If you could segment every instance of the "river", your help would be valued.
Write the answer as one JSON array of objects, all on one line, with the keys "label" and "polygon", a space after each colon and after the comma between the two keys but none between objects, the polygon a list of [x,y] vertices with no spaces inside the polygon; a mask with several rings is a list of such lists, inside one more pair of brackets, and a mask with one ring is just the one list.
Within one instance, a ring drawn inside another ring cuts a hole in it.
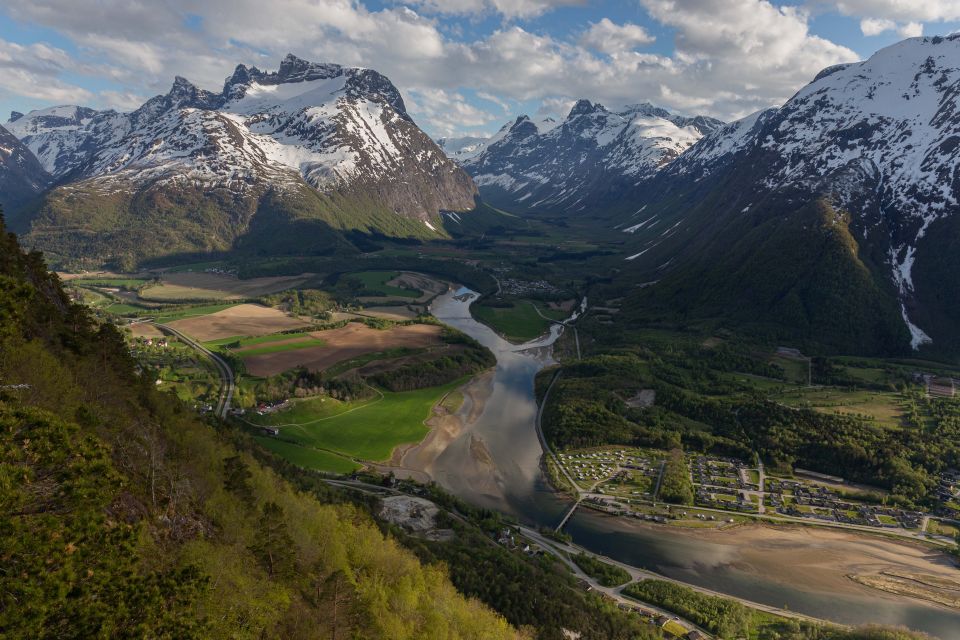
[{"label": "river", "polygon": [[[689,583],[754,601],[846,624],[895,624],[926,632],[946,640],[960,640],[960,612],[911,599],[892,596],[857,585],[844,576],[849,571],[874,571],[901,565],[931,571],[950,571],[940,554],[880,538],[822,529],[754,527],[723,532],[673,529],[604,515],[581,507],[565,527],[576,543],[591,551]],[[469,305],[476,295],[463,288],[439,296],[430,307],[435,317],[480,341],[498,357],[482,413],[436,455],[426,470],[440,485],[471,503],[511,514],[528,525],[554,527],[570,503],[554,493],[540,468],[542,451],[535,429],[534,376],[551,362],[551,346],[563,328],[554,324],[549,336],[526,345],[513,345],[470,316]]]}]

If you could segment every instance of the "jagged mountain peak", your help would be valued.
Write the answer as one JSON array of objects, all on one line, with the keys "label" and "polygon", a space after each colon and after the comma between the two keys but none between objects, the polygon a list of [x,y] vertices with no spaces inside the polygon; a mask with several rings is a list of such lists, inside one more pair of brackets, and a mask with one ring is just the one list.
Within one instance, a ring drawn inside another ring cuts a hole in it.
[{"label": "jagged mountain peak", "polygon": [[12,123],[22,118],[24,115],[23,113],[15,110],[12,110],[8,122]]},{"label": "jagged mountain peak", "polygon": [[[437,221],[440,211],[468,211],[475,207],[476,188],[468,176],[409,118],[398,90],[386,77],[373,70],[310,62],[291,55],[282,60],[276,72],[238,65],[219,92],[207,91],[178,75],[166,94],[155,96],[131,113],[79,111],[74,106],[66,110],[73,118],[71,127],[30,129],[23,121],[37,121],[29,115],[14,123],[22,139],[73,192],[99,198],[106,194],[162,193],[164,197],[149,201],[151,207],[182,201],[183,195],[213,201],[212,209],[240,216],[241,226],[250,222],[238,212],[256,210],[259,199],[269,197],[272,202],[295,199],[300,207],[315,201],[304,195],[314,190],[317,203],[310,205],[326,212],[337,229],[356,224],[360,228],[429,236],[443,233],[432,221]],[[66,198],[59,190],[50,197],[65,221],[71,214],[60,205]],[[134,218],[142,214],[132,208],[124,214]]]},{"label": "jagged mountain peak", "polygon": [[263,71],[255,67],[248,67],[241,64],[236,67],[232,75],[226,79],[221,96],[222,102],[241,99],[246,95],[252,85],[267,86],[328,81],[343,78],[342,92],[352,98],[387,102],[403,118],[411,121],[400,92],[387,77],[372,69],[357,67],[347,67],[333,63],[322,63],[306,61],[290,53],[281,62],[277,71]]},{"label": "jagged mountain peak", "polygon": [[601,103],[594,103],[586,99],[579,99],[573,106],[567,116],[567,121],[572,120],[580,116],[606,112],[606,108]]},{"label": "jagged mountain peak", "polygon": [[564,120],[558,124],[553,118],[538,122],[524,115],[508,124],[486,144],[483,150],[464,159],[463,164],[476,180],[484,197],[501,206],[519,209],[545,207],[570,211],[582,211],[633,186],[640,180],[658,171],[705,134],[723,123],[711,118],[678,116],[648,103],[638,103],[621,109],[611,110],[601,104],[582,99],[575,103]]}]

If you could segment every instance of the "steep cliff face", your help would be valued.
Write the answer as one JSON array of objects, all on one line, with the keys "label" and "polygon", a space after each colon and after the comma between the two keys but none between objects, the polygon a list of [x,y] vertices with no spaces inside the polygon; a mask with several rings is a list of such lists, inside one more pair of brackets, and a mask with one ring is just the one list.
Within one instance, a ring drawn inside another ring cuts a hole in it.
[{"label": "steep cliff face", "polygon": [[32,152],[7,130],[0,126],[0,206],[8,210],[13,210],[39,195],[48,185],[51,178],[41,165]]}]

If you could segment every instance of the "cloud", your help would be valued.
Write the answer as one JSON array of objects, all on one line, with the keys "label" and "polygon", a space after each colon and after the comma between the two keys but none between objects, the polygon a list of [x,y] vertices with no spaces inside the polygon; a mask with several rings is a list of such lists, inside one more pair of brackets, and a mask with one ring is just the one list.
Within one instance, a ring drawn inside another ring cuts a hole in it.
[{"label": "cloud", "polygon": [[576,102],[576,99],[567,97],[557,97],[543,99],[537,111],[537,116],[555,116],[561,118],[565,118],[569,113]]},{"label": "cloud", "polygon": [[860,25],[861,32],[866,36],[876,36],[888,31],[896,29],[897,24],[893,20],[878,18],[866,18],[861,20]]},{"label": "cloud", "polygon": [[68,53],[61,49],[42,43],[23,45],[0,39],[0,92],[49,102],[88,101],[93,100],[93,93],[78,86],[62,81],[59,76],[65,72],[76,70],[76,65]]},{"label": "cloud", "polygon": [[960,20],[960,1],[956,0],[825,0],[822,4],[844,15],[861,18],[860,27],[863,34],[867,36],[874,36],[890,31],[896,31],[900,37],[906,38],[922,36],[924,29],[924,23],[937,22],[947,22]]},{"label": "cloud", "polygon": [[528,19],[542,15],[558,7],[584,5],[586,0],[412,0],[412,4],[431,14],[480,15],[491,13],[497,13],[508,19]]},{"label": "cloud", "polygon": [[464,135],[465,129],[483,126],[494,121],[494,117],[490,114],[467,103],[463,95],[455,92],[449,92],[439,89],[419,88],[408,91],[409,98],[408,105],[409,109],[426,117],[430,122],[434,131],[446,136]]},{"label": "cloud", "polygon": [[865,18],[860,21],[860,28],[862,33],[866,36],[876,36],[884,33],[888,31],[896,31],[903,38],[917,37],[923,34],[924,24],[917,22],[910,22],[898,25],[895,21],[883,18]]},{"label": "cloud", "polygon": [[628,23],[621,25],[616,24],[607,18],[603,18],[599,22],[591,24],[590,28],[580,37],[580,45],[605,53],[612,54],[632,50],[642,45],[652,43],[655,39],[642,27],[636,24]]},{"label": "cloud", "polygon": [[[485,127],[504,118],[497,108],[486,109],[483,100],[504,110],[513,101],[542,101],[583,97],[613,105],[648,100],[672,108],[697,111],[727,119],[784,101],[825,66],[858,59],[851,50],[809,33],[806,13],[762,0],[638,0],[651,17],[674,32],[674,51],[669,55],[636,50],[653,39],[640,25],[600,20],[574,36],[557,37],[509,23],[469,42],[442,31],[442,19],[430,14],[430,0],[414,0],[421,13],[397,4],[373,11],[355,0],[234,0],[166,0],[160,4],[138,0],[16,0],[7,10],[12,17],[59,31],[76,45],[91,73],[114,82],[122,90],[102,93],[99,100],[127,109],[135,96],[167,92],[174,75],[183,75],[203,87],[217,90],[238,62],[271,70],[288,51],[307,59],[371,67],[387,75],[410,99],[410,111],[429,131],[449,134],[470,127]],[[495,12],[506,17],[529,16],[580,0],[436,0],[451,12]],[[78,88],[67,98],[70,88],[62,84],[62,101],[89,102],[92,96]]]},{"label": "cloud", "polygon": [[505,112],[510,112],[510,107],[508,103],[496,96],[490,93],[482,91],[477,92],[477,97],[488,102],[495,104],[501,108]]},{"label": "cloud", "polygon": [[915,23],[960,20],[960,3],[955,0],[831,0],[823,4],[831,6],[844,15],[859,17],[875,18],[891,20],[900,23]]},{"label": "cloud", "polygon": [[704,110],[716,115],[741,114],[781,102],[810,80],[823,68],[838,63],[855,61],[859,57],[852,50],[810,33],[807,14],[798,8],[776,6],[765,0],[639,0],[652,17],[662,24],[676,28],[675,52],[671,59],[672,67],[668,72],[658,74],[666,100],[678,106],[681,101],[691,104],[706,98],[708,106]]},{"label": "cloud", "polygon": [[908,22],[898,28],[898,32],[903,38],[918,37],[923,35],[924,25],[918,22]]},{"label": "cloud", "polygon": [[128,92],[107,90],[99,93],[99,97],[101,106],[112,108],[122,111],[130,111],[134,110],[143,104],[147,98],[139,94]]}]

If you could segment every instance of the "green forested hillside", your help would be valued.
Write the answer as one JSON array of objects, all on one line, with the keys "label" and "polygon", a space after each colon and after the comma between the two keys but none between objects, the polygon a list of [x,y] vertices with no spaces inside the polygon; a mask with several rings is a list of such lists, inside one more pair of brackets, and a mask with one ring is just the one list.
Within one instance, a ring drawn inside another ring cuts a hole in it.
[{"label": "green forested hillside", "polygon": [[[106,188],[94,179],[51,190],[32,205],[21,210],[10,221],[11,227],[22,235],[25,245],[43,250],[54,265],[72,268],[94,268],[106,265],[128,271],[145,262],[174,256],[199,258],[233,252],[247,256],[310,255],[352,255],[366,249],[372,236],[406,239],[438,238],[440,234],[431,230],[422,221],[401,216],[374,197],[362,194],[321,194],[302,182],[279,190],[255,183],[241,193],[225,188],[203,188],[191,185],[148,184],[143,186],[122,183],[120,188]],[[439,216],[434,227],[440,229]]]},{"label": "green forested hillside", "polygon": [[138,376],[118,331],[110,325],[95,326],[83,307],[72,305],[38,254],[24,255],[0,224],[0,636],[7,638],[520,638],[499,615],[457,593],[442,567],[421,565],[415,557],[384,535],[365,514],[331,496],[327,505],[299,491],[245,453],[241,453],[174,398],[156,391],[151,380]]},{"label": "green forested hillside", "polygon": [[653,271],[648,278],[657,284],[629,292],[623,312],[637,324],[658,324],[675,327],[698,323],[728,327],[739,333],[773,340],[786,340],[812,352],[876,354],[906,353],[909,349],[909,334],[902,320],[892,284],[854,235],[849,216],[823,200],[801,204],[771,199],[743,211],[732,211],[728,201],[723,208],[711,201],[696,206],[691,216],[711,220],[702,234],[684,244],[682,234],[641,258],[656,266],[671,258],[681,265],[669,272]]}]

